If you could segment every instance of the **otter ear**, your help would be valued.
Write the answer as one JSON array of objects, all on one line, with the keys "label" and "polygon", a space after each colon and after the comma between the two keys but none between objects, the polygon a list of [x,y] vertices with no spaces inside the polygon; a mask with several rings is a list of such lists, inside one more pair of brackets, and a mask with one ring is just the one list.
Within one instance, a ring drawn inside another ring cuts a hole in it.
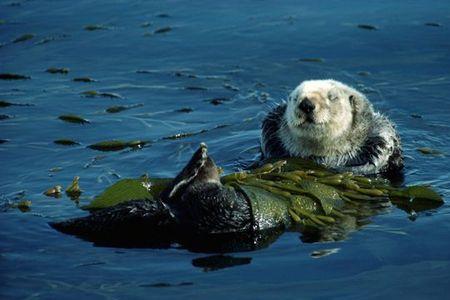
[{"label": "otter ear", "polygon": [[348,96],[348,97],[350,104],[352,107],[354,112],[361,112],[365,109],[367,102],[367,101],[363,95],[359,95],[355,93],[353,93]]}]

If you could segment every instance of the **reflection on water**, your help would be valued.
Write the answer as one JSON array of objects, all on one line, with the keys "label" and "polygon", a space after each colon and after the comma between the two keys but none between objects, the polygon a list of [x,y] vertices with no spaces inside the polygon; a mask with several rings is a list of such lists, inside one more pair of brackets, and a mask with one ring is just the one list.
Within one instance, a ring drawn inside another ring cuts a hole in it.
[{"label": "reflection on water", "polygon": [[[357,297],[412,296],[419,298],[442,298],[450,277],[448,204],[434,211],[408,211],[408,215],[395,208],[371,218],[371,223],[345,240],[326,238],[327,243],[305,243],[298,240],[298,232],[283,234],[266,248],[233,257],[251,259],[251,263],[209,272],[193,267],[191,261],[205,256],[179,248],[163,249],[122,249],[107,247],[92,247],[91,243],[57,233],[47,226],[48,221],[83,215],[66,196],[56,199],[43,196],[41,192],[57,184],[67,187],[75,176],[80,176],[80,184],[84,192],[79,204],[84,204],[118,178],[137,177],[147,172],[156,177],[171,177],[179,170],[201,141],[207,142],[212,156],[228,172],[241,168],[258,155],[259,125],[266,112],[303,79],[334,78],[364,90],[375,105],[394,120],[402,137],[406,156],[406,183],[430,183],[448,198],[450,193],[448,125],[450,110],[447,99],[450,77],[448,1],[385,2],[331,1],[317,3],[293,1],[188,2],[171,0],[166,2],[130,1],[19,1],[0,1],[0,72],[32,77],[24,80],[0,80],[0,116],[0,148],[0,200],[4,203],[32,200],[31,212],[24,213],[12,208],[0,213],[0,296],[5,299],[31,297],[54,298],[147,298],[150,290],[145,285],[168,284],[171,288],[151,289],[153,297],[240,298],[270,298],[291,296],[345,298],[349,295]],[[139,150],[128,148],[115,152],[101,152],[86,147],[99,141],[151,141]],[[57,117],[68,114],[78,115],[90,121],[84,125],[64,122]],[[338,252],[314,260],[310,256],[317,251],[339,248]],[[423,147],[439,150],[443,155],[424,154],[416,150]],[[80,144],[71,146],[53,144],[58,139],[70,139]],[[68,68],[68,74],[45,72],[50,68]],[[99,96],[86,97],[87,90],[120,97]],[[126,107],[115,113],[108,112],[108,107]],[[376,31],[357,27],[364,24],[374,26]],[[352,220],[348,228],[366,224]],[[401,280],[414,273],[414,281]]]}]

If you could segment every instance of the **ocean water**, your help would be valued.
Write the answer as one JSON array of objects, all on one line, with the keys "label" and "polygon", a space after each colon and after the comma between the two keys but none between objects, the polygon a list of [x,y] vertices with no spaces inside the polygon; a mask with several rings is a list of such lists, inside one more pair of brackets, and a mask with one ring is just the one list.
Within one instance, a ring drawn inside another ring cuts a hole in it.
[{"label": "ocean water", "polygon": [[[140,1],[1,0],[0,5],[0,73],[15,73],[30,76],[29,80],[0,80],[0,100],[33,106],[0,107],[0,138],[0,163],[0,299],[136,299],[140,298],[255,299],[375,299],[380,298],[445,299],[450,278],[450,210],[448,204],[450,193],[450,99],[450,2],[445,1]],[[46,197],[41,193],[57,183],[66,186],[78,175],[84,194],[80,201],[81,206],[119,178],[136,177],[146,173],[156,177],[174,176],[187,161],[200,142],[207,142],[211,156],[228,173],[257,158],[261,122],[265,114],[303,79],[333,78],[354,86],[366,93],[377,109],[385,113],[397,124],[405,151],[405,184],[427,183],[443,194],[446,202],[442,207],[412,216],[396,208],[371,218],[371,223],[338,242],[303,243],[298,233],[285,233],[267,247],[256,251],[218,254],[194,253],[180,247],[165,249],[130,249],[102,247],[53,231],[47,222],[87,214],[66,196],[58,199]],[[93,143],[112,139],[153,141],[138,151],[99,152],[85,147]],[[91,122],[83,125],[63,122],[57,116],[77,113]],[[23,199],[32,200],[31,211],[23,213],[6,205]],[[82,93],[90,90],[119,94],[121,98],[85,97]],[[53,140],[69,138],[81,143],[74,146],[55,145]],[[70,68],[69,74],[52,74],[44,71],[51,67]],[[441,155],[425,155],[416,150],[422,146],[441,151]],[[118,113],[104,112],[110,106],[135,106]],[[96,82],[73,82],[73,77],[92,77]],[[24,34],[35,34],[31,39],[13,42]],[[375,26],[376,30],[358,28],[359,23]],[[178,139],[166,138],[181,133],[194,133]],[[97,30],[85,30],[87,25],[99,25]]]}]

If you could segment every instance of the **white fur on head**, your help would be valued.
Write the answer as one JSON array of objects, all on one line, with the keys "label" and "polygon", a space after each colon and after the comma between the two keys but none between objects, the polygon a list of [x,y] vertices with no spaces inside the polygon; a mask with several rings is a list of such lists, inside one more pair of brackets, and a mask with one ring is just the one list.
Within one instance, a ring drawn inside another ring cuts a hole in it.
[{"label": "white fur on head", "polygon": [[[333,80],[310,80],[303,82],[293,90],[289,97],[285,117],[290,137],[285,140],[285,145],[291,153],[302,156],[315,155],[325,155],[348,151],[345,143],[340,143],[339,141],[346,138],[352,127],[354,110],[353,105],[353,101],[360,100],[367,102],[366,97],[354,89],[340,82]],[[299,109],[299,104],[306,99],[314,104],[315,108],[309,116]],[[304,144],[309,140],[309,144],[315,144],[314,148]],[[313,119],[308,122],[308,118]]]}]

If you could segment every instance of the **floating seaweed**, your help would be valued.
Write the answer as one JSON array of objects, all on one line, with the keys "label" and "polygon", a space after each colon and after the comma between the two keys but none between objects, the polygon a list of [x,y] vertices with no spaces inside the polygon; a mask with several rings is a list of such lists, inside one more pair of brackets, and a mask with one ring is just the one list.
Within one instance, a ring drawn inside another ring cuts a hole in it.
[{"label": "floating seaweed", "polygon": [[136,104],[132,105],[126,105],[112,106],[106,109],[105,111],[109,113],[117,113],[126,110],[138,107],[142,107],[144,105],[142,104]]},{"label": "floating seaweed", "polygon": [[94,82],[98,81],[89,77],[77,77],[72,79],[74,82],[86,82],[86,83],[90,82]]},{"label": "floating seaweed", "polygon": [[441,151],[427,147],[421,147],[416,150],[423,154],[428,155],[433,155],[437,156],[445,154],[441,152]]},{"label": "floating seaweed", "polygon": [[59,119],[64,121],[66,122],[82,124],[91,123],[88,120],[76,115],[62,115],[58,117]]},{"label": "floating seaweed", "polygon": [[104,141],[93,144],[88,146],[88,148],[101,151],[119,151],[128,148],[139,149],[143,147],[145,145],[149,143],[148,141],[143,141],[137,140],[131,141],[109,140],[111,141]]},{"label": "floating seaweed", "polygon": [[10,141],[11,140],[5,139],[0,139],[0,144],[6,143]]},{"label": "floating seaweed", "polygon": [[85,26],[84,25],[84,30],[90,31],[101,30],[105,30],[110,29],[107,26],[99,24],[90,24]]},{"label": "floating seaweed", "polygon": [[1,73],[0,76],[0,80],[24,80],[31,79],[31,77],[29,76],[17,74],[9,73]]},{"label": "floating seaweed", "polygon": [[377,30],[379,29],[375,26],[368,24],[358,24],[357,27],[361,29],[370,30]]},{"label": "floating seaweed", "polygon": [[5,120],[13,118],[13,116],[5,114],[0,114],[0,120]]},{"label": "floating seaweed", "polygon": [[36,36],[33,34],[27,33],[29,34],[24,34],[17,38],[12,41],[13,43],[17,43],[26,41],[30,40]]},{"label": "floating seaweed", "polygon": [[207,101],[213,105],[220,105],[224,103],[225,102],[230,100],[229,98],[221,97],[217,97],[219,98],[215,98],[206,100]]},{"label": "floating seaweed", "polygon": [[156,17],[163,18],[167,18],[172,17],[167,13],[159,13],[161,14],[157,14]]},{"label": "floating seaweed", "polygon": [[65,191],[66,195],[70,197],[73,200],[77,200],[80,196],[82,193],[82,191],[79,186],[79,176],[75,176],[71,184]]},{"label": "floating seaweed", "polygon": [[70,70],[71,69],[65,68],[61,68],[51,67],[46,70],[46,72],[53,74],[68,74]]},{"label": "floating seaweed", "polygon": [[69,139],[57,139],[59,140],[55,140],[54,143],[60,145],[69,146],[80,145],[80,143]]},{"label": "floating seaweed", "polygon": [[169,26],[165,26],[167,27],[162,27],[157,29],[152,33],[154,34],[160,34],[169,32],[173,30],[173,28]]},{"label": "floating seaweed", "polygon": [[43,194],[49,197],[52,197],[57,198],[61,197],[62,189],[63,188],[59,185],[57,185],[45,191]]},{"label": "floating seaweed", "polygon": [[27,212],[31,210],[32,202],[29,200],[23,200],[14,205],[16,207],[22,212]]},{"label": "floating seaweed", "polygon": [[91,90],[80,93],[86,97],[102,97],[119,99],[123,99],[123,98],[120,94],[107,92],[99,92],[94,90]]},{"label": "floating seaweed", "polygon": [[205,87],[197,86],[186,86],[185,88],[186,90],[197,91],[204,91],[209,90]]},{"label": "floating seaweed", "polygon": [[434,22],[428,22],[424,23],[425,26],[436,27],[441,27],[442,25],[442,24]]},{"label": "floating seaweed", "polygon": [[360,71],[356,73],[358,74],[356,75],[367,77],[365,76],[370,76],[371,74],[370,72],[366,71]]},{"label": "floating seaweed", "polygon": [[414,113],[410,115],[412,118],[421,119],[422,117],[420,114]]},{"label": "floating seaweed", "polygon": [[193,112],[193,109],[189,107],[182,107],[184,108],[177,109],[176,112],[186,113],[190,113]]},{"label": "floating seaweed", "polygon": [[0,107],[17,106],[34,106],[31,104],[16,103],[12,103],[4,100],[0,100]]},{"label": "floating seaweed", "polygon": [[302,62],[306,62],[319,63],[323,63],[324,61],[324,59],[320,58],[300,58],[299,61]]}]

